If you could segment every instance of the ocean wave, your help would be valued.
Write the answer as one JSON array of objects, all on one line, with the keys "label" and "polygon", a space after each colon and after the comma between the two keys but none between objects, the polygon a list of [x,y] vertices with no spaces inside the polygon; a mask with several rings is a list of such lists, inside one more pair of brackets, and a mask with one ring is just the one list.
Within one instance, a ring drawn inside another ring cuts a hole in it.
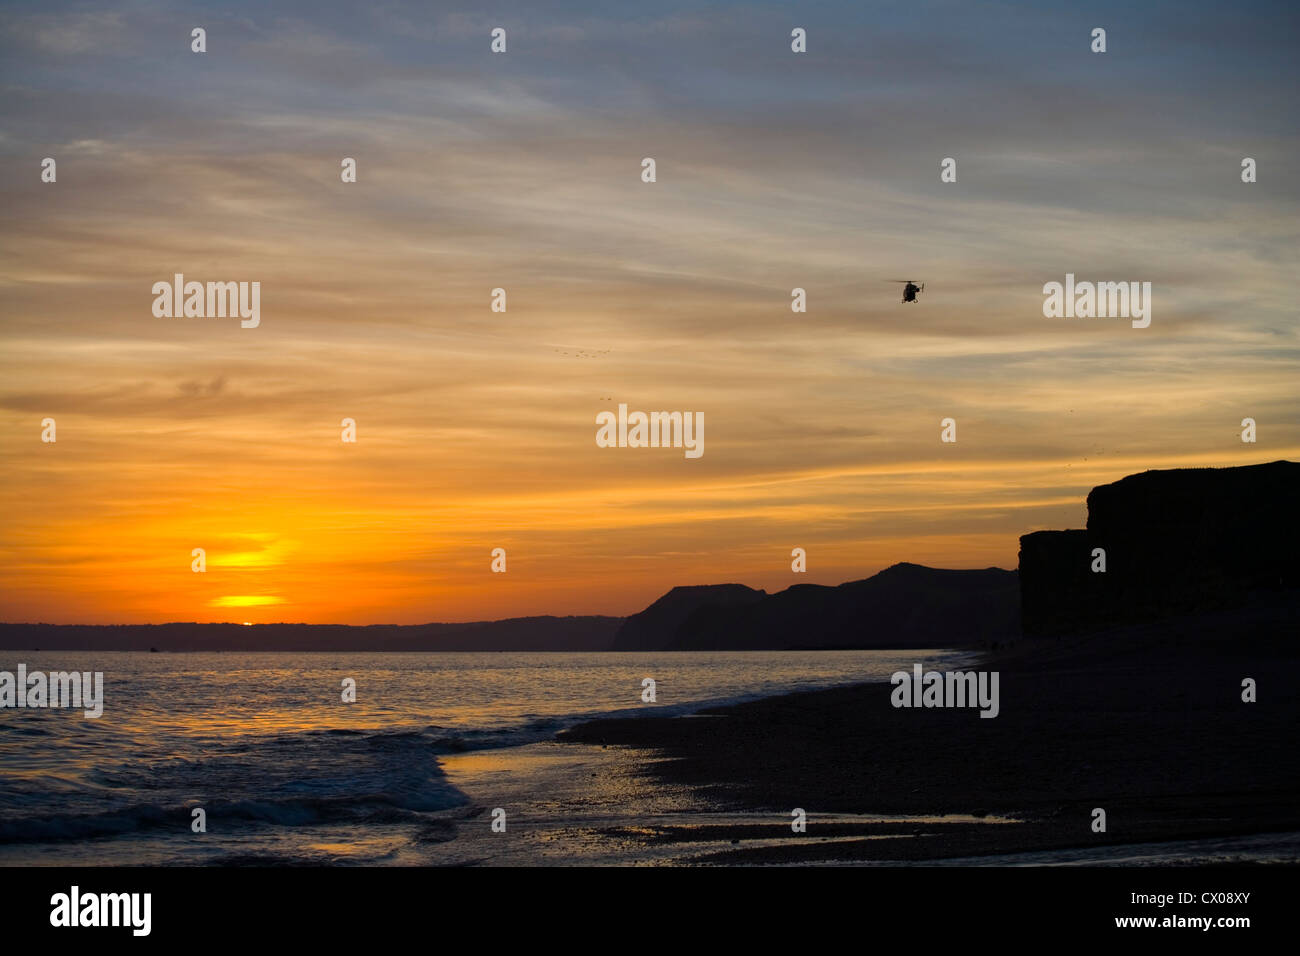
[{"label": "ocean wave", "polygon": [[[426,792],[414,800],[407,794],[390,798],[377,794],[352,797],[217,801],[203,805],[210,828],[218,821],[225,827],[233,821],[291,827],[331,823],[383,824],[423,820],[423,813],[464,805],[466,799],[448,785],[441,793]],[[166,806],[143,804],[100,813],[35,816],[0,821],[0,844],[65,841],[118,836],[134,832],[168,830],[189,832],[194,804]]]},{"label": "ocean wave", "polygon": [[[93,772],[90,786],[64,800],[68,811],[50,815],[47,800],[37,804],[17,792],[0,798],[0,844],[77,840],[156,830],[190,831],[193,808],[203,808],[210,828],[265,824],[288,827],[341,822],[364,824],[398,823],[465,803],[465,798],[443,776],[432,739],[418,730],[337,735],[315,732],[265,738],[252,747],[246,737],[234,748],[218,742],[205,743],[197,755],[127,762]],[[29,791],[38,790],[39,779],[27,779]]]}]

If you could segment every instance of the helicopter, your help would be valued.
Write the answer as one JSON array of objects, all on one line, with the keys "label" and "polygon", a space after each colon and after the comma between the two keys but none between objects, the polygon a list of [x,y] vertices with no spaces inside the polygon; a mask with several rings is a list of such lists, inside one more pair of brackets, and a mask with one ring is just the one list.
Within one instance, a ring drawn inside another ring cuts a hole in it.
[{"label": "helicopter", "polygon": [[917,294],[925,290],[924,282],[918,286],[913,280],[889,280],[894,282],[905,283],[902,301],[904,303],[912,303],[917,301]]}]

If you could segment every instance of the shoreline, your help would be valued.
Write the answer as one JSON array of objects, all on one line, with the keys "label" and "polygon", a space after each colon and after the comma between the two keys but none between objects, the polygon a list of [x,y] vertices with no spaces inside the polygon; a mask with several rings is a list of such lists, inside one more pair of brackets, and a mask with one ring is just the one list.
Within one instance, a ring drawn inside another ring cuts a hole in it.
[{"label": "shoreline", "polygon": [[[985,720],[970,709],[902,709],[890,705],[891,684],[877,681],[788,694],[698,711],[691,719],[649,716],[590,721],[557,734],[559,741],[630,749],[645,757],[647,776],[660,786],[687,787],[723,812],[772,814],[770,824],[741,823],[707,834],[735,845],[699,860],[708,863],[896,862],[1046,853],[1067,855],[1149,843],[1214,840],[1278,833],[1282,859],[1296,860],[1294,844],[1281,836],[1300,830],[1300,771],[1293,756],[1300,660],[1296,645],[1300,608],[1285,603],[1064,638],[1023,639],[962,664],[967,669],[997,669],[1001,675],[1001,714]],[[1017,822],[999,825],[911,823],[890,825],[872,821],[882,815],[1003,817]],[[641,833],[642,840],[688,843],[705,835],[687,821]],[[1255,704],[1241,701],[1239,682],[1249,675],[1266,687]],[[863,815],[863,823],[821,827],[817,814]],[[788,824],[794,807],[809,813],[808,832],[796,835]],[[1106,812],[1106,832],[1093,831],[1093,809]]]}]

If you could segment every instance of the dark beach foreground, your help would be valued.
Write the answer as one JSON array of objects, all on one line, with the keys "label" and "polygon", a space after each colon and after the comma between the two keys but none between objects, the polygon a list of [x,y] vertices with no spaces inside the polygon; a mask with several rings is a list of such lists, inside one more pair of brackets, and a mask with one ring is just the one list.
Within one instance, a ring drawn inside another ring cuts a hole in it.
[{"label": "dark beach foreground", "polygon": [[[612,836],[658,843],[728,840],[733,848],[695,859],[715,863],[881,862],[938,860],[1300,830],[1300,765],[1295,756],[1300,703],[1300,600],[1291,595],[1243,609],[1081,636],[1027,639],[985,653],[970,668],[1000,672],[1000,714],[983,720],[976,709],[907,709],[890,706],[891,685],[876,683],[789,695],[704,711],[695,717],[616,719],[588,722],[559,735],[566,741],[645,750],[644,783],[692,786],[721,809],[747,813],[743,823],[627,828]],[[836,823],[818,824],[814,817],[803,835],[792,832],[789,822],[793,808],[838,815]],[[844,822],[843,814],[978,818]],[[1258,702],[1242,702],[1242,680],[1257,681]],[[1093,809],[1106,810],[1106,833],[1092,832]],[[771,811],[772,824],[754,823],[753,811]]]}]

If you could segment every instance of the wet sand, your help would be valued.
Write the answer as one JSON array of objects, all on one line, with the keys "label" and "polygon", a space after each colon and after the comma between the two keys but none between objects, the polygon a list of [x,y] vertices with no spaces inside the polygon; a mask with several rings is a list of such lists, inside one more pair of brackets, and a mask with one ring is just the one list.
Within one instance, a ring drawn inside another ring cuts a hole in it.
[{"label": "wet sand", "polygon": [[[713,811],[708,827],[688,814],[649,825],[608,827],[608,836],[653,846],[711,844],[710,851],[689,858],[710,863],[902,862],[1034,853],[1076,861],[1091,848],[1102,856],[1123,845],[1230,838],[1277,832],[1278,857],[1294,859],[1293,831],[1300,830],[1300,766],[1295,758],[1300,678],[1300,605],[1275,603],[1265,607],[1080,637],[1025,640],[984,654],[972,667],[1000,671],[1001,713],[983,720],[976,709],[907,709],[891,707],[889,683],[876,683],[788,695],[705,711],[691,718],[642,718],[588,722],[559,735],[564,742],[625,749],[646,788],[688,789]],[[793,833],[789,824],[794,807],[809,812],[807,833]],[[1258,681],[1258,702],[1243,703],[1241,681],[1248,676]],[[967,817],[963,821],[880,821],[879,816]],[[1107,832],[1092,832],[1094,807],[1106,811]],[[1264,858],[1270,841],[1251,838]]]},{"label": "wet sand", "polygon": [[[782,847],[791,831],[778,813],[729,809],[717,806],[695,787],[663,781],[655,773],[658,756],[635,748],[543,742],[522,747],[477,752],[445,758],[447,778],[471,800],[468,805],[439,813],[400,863],[501,866],[562,865],[654,865],[711,862],[742,843],[746,850]],[[1003,825],[1008,821],[968,816],[937,818],[865,817],[855,814],[811,813],[808,846],[868,839],[910,841],[918,833],[940,830],[955,833]],[[492,810],[499,806],[507,811],[507,830],[503,833],[491,831]]]}]

